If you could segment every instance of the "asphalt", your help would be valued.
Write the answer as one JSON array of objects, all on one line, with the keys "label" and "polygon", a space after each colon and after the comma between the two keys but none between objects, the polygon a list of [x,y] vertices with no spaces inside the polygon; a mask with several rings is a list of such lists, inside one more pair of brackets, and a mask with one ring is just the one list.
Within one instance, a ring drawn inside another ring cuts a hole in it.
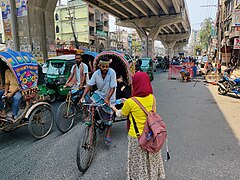
[{"label": "asphalt", "polygon": [[[177,80],[167,80],[167,74],[159,71],[155,74],[153,85],[155,95],[157,99],[157,110],[167,124],[169,148],[171,153],[171,158],[169,162],[164,162],[167,179],[172,180],[206,179],[213,180],[225,180],[240,179],[240,153],[239,142],[226,119],[227,113],[223,114],[219,107],[217,100],[212,95],[208,88],[202,82],[198,82],[194,88],[194,82],[186,83],[182,83]],[[107,147],[103,142],[103,135],[99,135],[98,142],[94,159],[90,167],[84,175],[78,170],[76,162],[76,153],[77,145],[83,126],[82,120],[78,120],[70,131],[63,135],[54,127],[51,133],[45,138],[40,140],[36,140],[29,135],[27,127],[23,127],[19,129],[9,133],[0,132],[0,180],[16,179],[25,180],[52,180],[65,179],[73,180],[77,179],[118,180],[126,179],[127,167],[127,137],[126,122],[120,122],[113,125],[112,134],[113,144]],[[60,102],[58,102],[53,105],[55,109],[59,106]],[[163,158],[166,159],[165,149],[163,148]]]}]

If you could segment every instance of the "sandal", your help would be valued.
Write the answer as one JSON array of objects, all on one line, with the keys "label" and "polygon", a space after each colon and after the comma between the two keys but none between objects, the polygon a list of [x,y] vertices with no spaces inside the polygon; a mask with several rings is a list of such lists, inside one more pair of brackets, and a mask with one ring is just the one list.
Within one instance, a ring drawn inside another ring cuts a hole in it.
[{"label": "sandal", "polygon": [[110,145],[112,142],[111,138],[109,138],[105,137],[104,140],[106,145]]}]

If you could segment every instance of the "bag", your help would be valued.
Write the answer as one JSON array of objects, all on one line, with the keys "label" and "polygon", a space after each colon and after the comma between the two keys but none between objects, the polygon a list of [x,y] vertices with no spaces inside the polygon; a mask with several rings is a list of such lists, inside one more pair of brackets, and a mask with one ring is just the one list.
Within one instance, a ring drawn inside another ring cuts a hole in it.
[{"label": "bag", "polygon": [[146,109],[136,98],[132,97],[132,100],[135,101],[146,114],[147,115],[147,119],[145,123],[144,129],[141,135],[140,135],[137,127],[136,122],[132,114],[131,113],[132,117],[134,126],[134,128],[138,137],[139,146],[144,150],[145,150],[152,153],[160,151],[164,143],[167,138],[166,125],[163,121],[159,114],[157,114],[154,110],[156,106],[156,101],[154,97],[153,100],[153,106],[151,111],[149,113]]}]

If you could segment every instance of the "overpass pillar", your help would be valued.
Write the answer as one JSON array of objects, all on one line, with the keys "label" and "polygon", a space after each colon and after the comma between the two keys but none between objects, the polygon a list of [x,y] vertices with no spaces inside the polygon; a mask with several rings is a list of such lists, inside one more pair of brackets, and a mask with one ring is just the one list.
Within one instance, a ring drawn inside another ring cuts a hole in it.
[{"label": "overpass pillar", "polygon": [[177,42],[173,42],[169,43],[171,42],[165,43],[167,42],[162,41],[162,43],[164,46],[166,50],[165,49],[165,54],[171,58],[174,56],[174,47],[176,43]]}]

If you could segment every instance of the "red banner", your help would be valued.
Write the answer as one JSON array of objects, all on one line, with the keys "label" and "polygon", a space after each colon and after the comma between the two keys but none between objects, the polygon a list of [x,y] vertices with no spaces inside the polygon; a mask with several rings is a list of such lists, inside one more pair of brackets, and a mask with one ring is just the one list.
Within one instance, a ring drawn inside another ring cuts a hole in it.
[{"label": "red banner", "polygon": [[[180,79],[181,77],[180,70],[181,72],[182,68],[183,65],[179,66],[181,65],[170,65],[168,75],[168,79]],[[191,78],[193,77],[193,73],[192,66],[189,65],[191,64],[187,64],[187,65],[184,66],[186,66],[186,70],[190,73]]]}]

